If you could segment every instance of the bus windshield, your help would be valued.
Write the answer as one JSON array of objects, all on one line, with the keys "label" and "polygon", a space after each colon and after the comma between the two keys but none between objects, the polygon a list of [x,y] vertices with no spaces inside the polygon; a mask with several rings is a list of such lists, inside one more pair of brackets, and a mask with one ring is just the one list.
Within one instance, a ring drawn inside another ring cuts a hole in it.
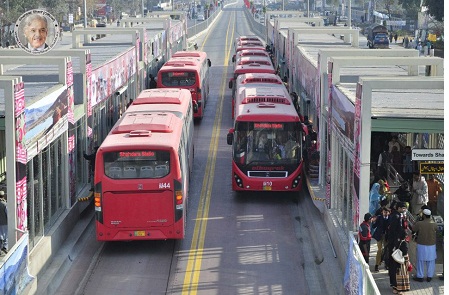
[{"label": "bus windshield", "polygon": [[188,86],[192,86],[196,84],[196,73],[193,71],[189,71],[177,72],[174,71],[170,72],[162,72],[161,75],[162,81],[161,81],[164,86],[169,87]]},{"label": "bus windshield", "polygon": [[170,155],[169,151],[151,150],[142,150],[136,151],[132,150],[130,151],[117,151],[104,153],[104,170],[106,176],[112,179],[151,179],[164,177],[170,173]]},{"label": "bus windshield", "polygon": [[234,133],[234,159],[236,163],[245,164],[267,163],[278,164],[278,163],[291,164],[298,163],[301,158],[301,152],[300,148],[301,138],[301,131],[300,123],[296,122],[236,122],[236,127]]}]

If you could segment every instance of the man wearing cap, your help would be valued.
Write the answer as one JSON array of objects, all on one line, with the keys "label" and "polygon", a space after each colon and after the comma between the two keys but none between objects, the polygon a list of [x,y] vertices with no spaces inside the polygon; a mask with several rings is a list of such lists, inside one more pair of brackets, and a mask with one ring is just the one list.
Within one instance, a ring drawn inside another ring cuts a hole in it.
[{"label": "man wearing cap", "polygon": [[427,271],[427,281],[430,282],[431,281],[435,271],[436,249],[436,238],[437,224],[432,220],[431,215],[431,209],[423,209],[424,220],[417,222],[413,227],[413,231],[417,236],[416,240],[417,246],[416,254],[417,258],[416,275],[413,280],[421,282],[424,280],[424,269],[426,265]]},{"label": "man wearing cap", "polygon": [[8,233],[7,216],[7,212],[6,195],[4,191],[0,189],[0,250],[7,254],[8,250]]}]

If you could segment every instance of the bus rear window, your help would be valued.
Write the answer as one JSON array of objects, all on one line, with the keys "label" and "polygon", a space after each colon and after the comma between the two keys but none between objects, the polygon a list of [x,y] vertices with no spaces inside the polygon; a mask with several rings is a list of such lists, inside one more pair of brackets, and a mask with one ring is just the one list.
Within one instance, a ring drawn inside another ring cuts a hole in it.
[{"label": "bus rear window", "polygon": [[169,87],[187,86],[191,86],[195,85],[196,81],[196,77],[195,72],[162,72],[161,75],[162,81],[161,81],[164,86]]},{"label": "bus rear window", "polygon": [[169,174],[170,170],[170,153],[167,151],[162,151],[140,150],[138,151],[126,151],[108,152],[103,154],[105,175],[112,179],[155,179],[163,177]]}]

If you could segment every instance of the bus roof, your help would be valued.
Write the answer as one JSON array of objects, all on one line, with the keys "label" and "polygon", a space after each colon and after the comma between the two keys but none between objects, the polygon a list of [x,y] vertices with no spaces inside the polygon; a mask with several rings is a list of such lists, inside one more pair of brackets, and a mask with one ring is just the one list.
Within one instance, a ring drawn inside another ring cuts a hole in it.
[{"label": "bus roof", "polygon": [[263,65],[256,63],[249,63],[251,64],[237,65],[235,68],[234,74],[237,75],[249,73],[269,73],[273,74],[276,72],[273,66],[271,65]]},{"label": "bus roof", "polygon": [[143,131],[156,132],[172,133],[173,131],[171,120],[174,115],[169,113],[164,113],[150,112],[146,113],[134,112],[125,112],[119,124],[114,127],[111,132],[113,134],[128,133],[130,134],[135,131],[139,132]]},{"label": "bus roof", "polygon": [[167,112],[172,113],[181,118],[186,115],[187,112],[192,100],[190,91],[188,89],[168,88],[159,88],[157,89],[151,89],[143,90],[128,108],[127,111],[138,112]]},{"label": "bus roof", "polygon": [[249,44],[238,44],[236,48],[236,52],[238,52],[244,50],[261,50],[266,52],[265,47],[263,45]]},{"label": "bus roof", "polygon": [[243,74],[238,76],[237,81],[236,79],[237,87],[240,83],[241,85],[248,84],[256,83],[265,84],[276,84],[283,85],[283,83],[281,79],[278,75],[269,73],[246,73],[248,74]]},{"label": "bus roof", "polygon": [[244,87],[239,98],[237,103],[243,104],[252,103],[257,103],[261,102],[272,103],[284,104],[289,105],[293,103],[289,95],[284,86],[280,87],[275,85],[275,86],[256,87],[253,85],[247,85],[250,87]]},{"label": "bus roof", "polygon": [[191,95],[189,91],[185,89],[169,88],[161,88],[159,89],[151,89],[143,90],[133,102],[134,105],[151,104],[181,104],[184,98],[191,99]]},{"label": "bus roof", "polygon": [[245,49],[238,52],[237,53],[237,58],[241,57],[242,56],[265,56],[269,57],[269,53],[264,50],[257,50],[249,49]]},{"label": "bus roof", "polygon": [[130,149],[134,148],[139,149],[144,149],[149,147],[154,148],[177,148],[181,137],[182,127],[182,120],[173,114],[164,112],[136,112],[127,110],[110,132],[101,145],[100,150],[113,150]]},{"label": "bus roof", "polygon": [[236,38],[236,42],[238,43],[240,41],[258,41],[262,42],[262,41],[258,36],[254,35],[242,35],[244,36],[240,36]]},{"label": "bus roof", "polygon": [[267,121],[267,115],[275,115],[273,117],[269,116],[269,120],[278,122],[283,121],[299,121],[299,117],[293,105],[289,94],[287,90],[283,85],[275,84],[276,85],[262,87],[253,85],[242,86],[236,100],[236,113],[235,118],[239,121]]},{"label": "bus roof", "polygon": [[300,119],[293,106],[284,104],[270,103],[260,102],[262,103],[254,103],[242,104],[237,107],[236,121],[257,122],[264,122],[268,121],[273,122],[300,122]]},{"label": "bus roof", "polygon": [[163,67],[168,66],[176,67],[189,66],[194,66],[198,65],[199,61],[194,58],[172,58],[163,65]]},{"label": "bus roof", "polygon": [[237,47],[242,46],[253,45],[260,46],[264,46],[262,41],[260,40],[241,40],[236,43]]},{"label": "bus roof", "polygon": [[269,57],[265,56],[241,56],[236,59],[236,65],[240,65],[247,64],[256,63],[264,65],[272,65],[271,59]]},{"label": "bus roof", "polygon": [[206,52],[198,51],[179,51],[175,53],[171,56],[176,58],[179,57],[194,57],[198,58],[205,59],[207,58],[207,54]]}]

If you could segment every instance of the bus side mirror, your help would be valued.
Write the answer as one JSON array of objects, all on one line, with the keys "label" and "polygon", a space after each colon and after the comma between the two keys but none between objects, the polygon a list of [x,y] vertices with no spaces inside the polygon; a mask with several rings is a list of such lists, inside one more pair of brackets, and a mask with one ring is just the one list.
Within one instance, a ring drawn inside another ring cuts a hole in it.
[{"label": "bus side mirror", "polygon": [[208,67],[211,67],[211,61],[212,60],[208,59]]},{"label": "bus side mirror", "polygon": [[230,129],[229,130],[229,131],[227,135],[227,143],[228,145],[232,145],[233,141],[234,129],[232,128]]},{"label": "bus side mirror", "polygon": [[228,84],[229,89],[232,89],[233,87],[233,79],[231,78]]},{"label": "bus side mirror", "polygon": [[236,57],[237,56],[233,55],[232,60],[232,62],[235,62]]}]

